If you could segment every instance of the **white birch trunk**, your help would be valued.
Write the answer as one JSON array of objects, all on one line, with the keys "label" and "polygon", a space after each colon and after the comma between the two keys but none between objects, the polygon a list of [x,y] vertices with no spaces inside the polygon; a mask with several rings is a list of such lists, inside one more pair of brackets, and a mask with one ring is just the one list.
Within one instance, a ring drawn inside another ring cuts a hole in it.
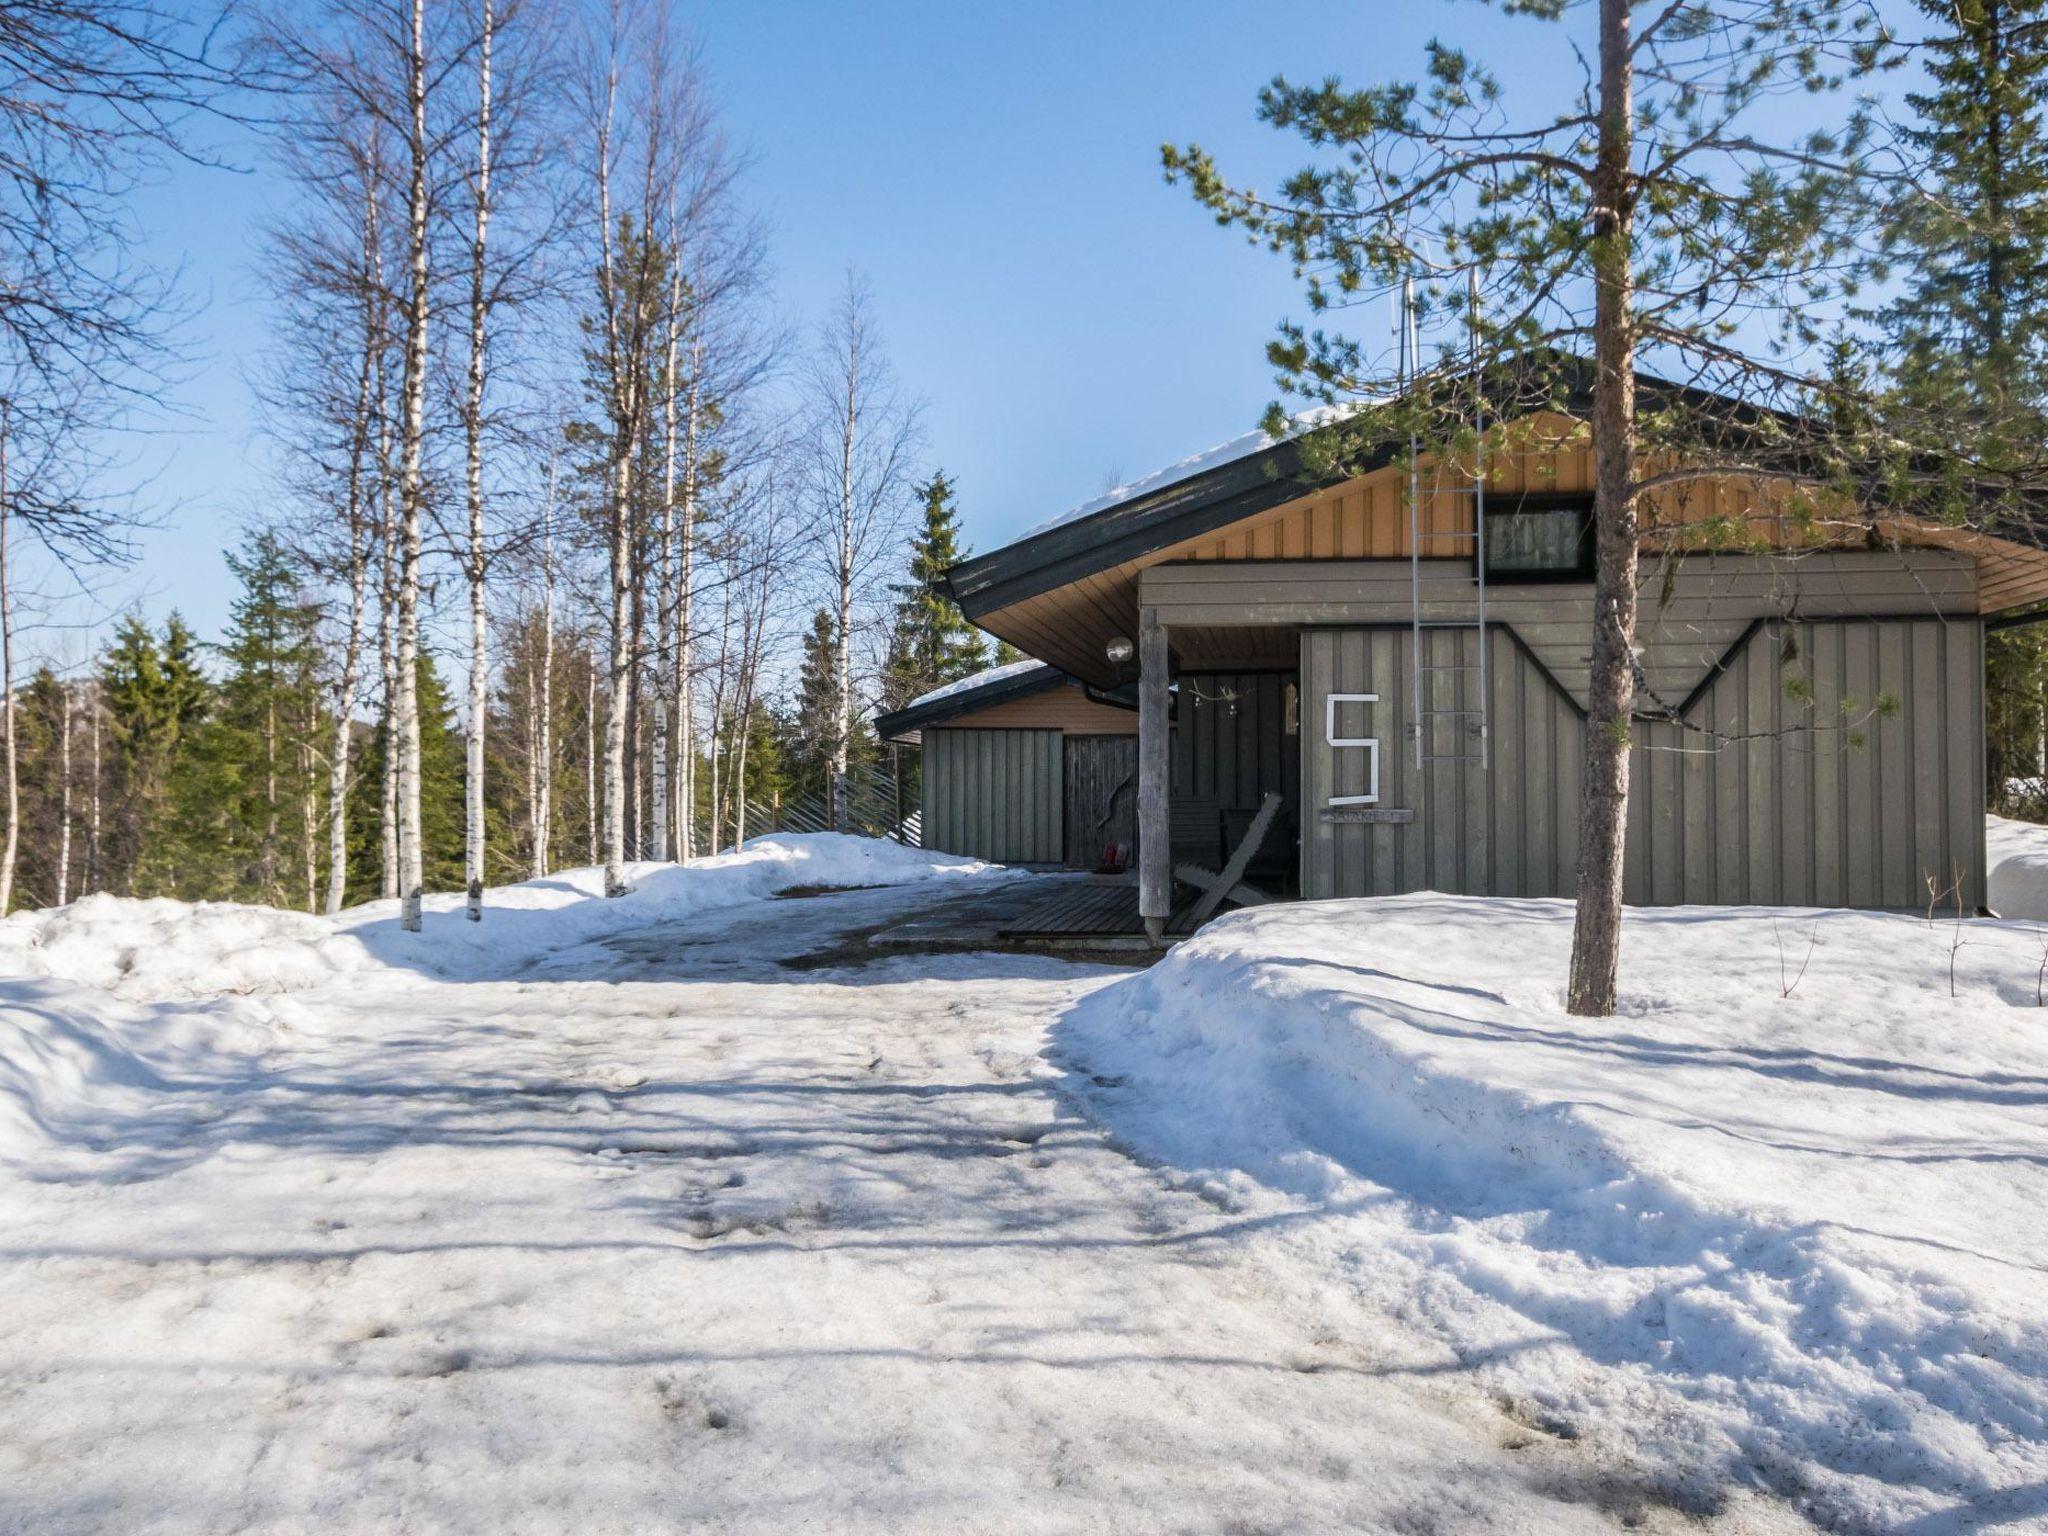
[{"label": "white birch trunk", "polygon": [[102,773],[100,684],[96,677],[90,685],[90,750],[92,779],[89,798],[87,857],[85,888],[87,894],[98,893],[100,882],[101,786]]},{"label": "white birch trunk", "polygon": [[586,797],[588,836],[588,862],[594,866],[599,861],[600,815],[597,791],[597,741],[596,730],[597,708],[597,674],[594,659],[589,665],[585,749],[586,771]]},{"label": "white birch trunk", "polygon": [[626,760],[631,653],[629,528],[631,485],[631,448],[618,452],[613,468],[608,533],[610,547],[608,697],[605,734],[604,825],[605,895],[620,896],[627,892],[624,871],[625,850]]},{"label": "white birch trunk", "polygon": [[330,916],[343,910],[347,882],[347,810],[350,785],[353,729],[364,622],[368,559],[363,468],[369,452],[377,358],[382,349],[382,307],[375,288],[376,252],[379,240],[375,170],[365,175],[364,257],[364,336],[347,489],[349,616],[336,692],[334,734],[330,755],[328,834],[329,870],[326,910]]},{"label": "white birch trunk", "polygon": [[330,916],[341,911],[345,900],[347,875],[347,810],[352,768],[351,753],[364,615],[367,559],[358,512],[351,515],[350,546],[350,612],[336,692],[336,714],[331,752],[328,826],[329,874],[326,910]]},{"label": "white birch trunk", "polygon": [[4,706],[0,706],[0,730],[4,730],[6,786],[6,813],[4,846],[0,846],[0,918],[11,912],[20,824],[15,690],[13,684],[12,592],[9,566],[10,488],[8,479],[11,424],[10,402],[0,398],[0,690],[4,690]]},{"label": "white birch trunk", "polygon": [[468,538],[466,566],[471,632],[465,777],[465,873],[467,918],[473,922],[482,920],[485,862],[484,766],[488,705],[488,648],[481,439],[485,383],[486,308],[486,266],[490,209],[493,0],[482,0],[479,48],[475,202],[471,257],[469,349],[465,419]]},{"label": "white birch trunk", "polygon": [[859,417],[857,353],[849,370],[846,406],[842,422],[840,475],[839,544],[836,575],[835,696],[834,740],[831,767],[831,824],[834,831],[848,832],[847,783],[853,706],[850,667],[850,639],[856,542],[853,457]]},{"label": "white birch trunk", "polygon": [[60,685],[60,806],[55,904],[60,907],[68,904],[72,837],[72,686],[67,682]]},{"label": "white birch trunk", "polygon": [[600,246],[599,287],[606,328],[607,404],[612,430],[609,499],[607,511],[609,648],[603,812],[604,885],[607,897],[625,895],[626,740],[631,651],[628,610],[631,598],[629,541],[633,462],[638,445],[639,383],[637,368],[625,358],[612,223],[611,190],[612,125],[616,102],[617,74],[615,58],[608,71],[596,156]]},{"label": "white birch trunk", "polygon": [[398,821],[399,747],[397,729],[397,489],[389,389],[383,256],[380,242],[373,253],[373,287],[379,298],[380,313],[373,370],[379,483],[376,530],[379,550],[379,587],[378,638],[381,693],[380,728],[382,751],[379,818],[380,844],[380,897],[391,901],[399,896]]},{"label": "white birch trunk", "polygon": [[398,851],[399,759],[396,629],[397,619],[397,528],[393,498],[386,494],[381,533],[381,546],[379,640],[382,695],[380,730],[382,738],[382,766],[380,790],[380,842],[381,864],[380,894],[385,900],[398,898],[400,884]]},{"label": "white birch trunk", "polygon": [[418,703],[419,614],[424,422],[430,298],[428,252],[428,156],[424,19],[426,0],[410,0],[411,38],[407,61],[408,140],[410,169],[407,212],[409,281],[401,434],[401,514],[397,644],[398,842],[402,926],[411,932],[420,930],[424,872],[421,809],[421,748]]},{"label": "white birch trunk", "polygon": [[550,873],[550,853],[553,787],[552,684],[554,661],[554,578],[552,554],[552,525],[555,491],[555,466],[550,464],[548,497],[543,520],[542,563],[543,585],[541,661],[538,684],[534,757],[538,768],[536,791],[534,795],[533,876],[540,879]]},{"label": "white birch trunk", "polygon": [[688,863],[695,840],[696,749],[694,731],[692,646],[694,617],[694,564],[699,485],[702,337],[692,337],[683,431],[682,488],[675,630],[675,693],[677,725],[677,837],[680,858]]},{"label": "white birch trunk", "polygon": [[676,825],[686,824],[677,787],[668,758],[669,721],[680,713],[682,653],[676,646],[680,597],[678,538],[688,539],[688,529],[679,530],[677,504],[679,319],[682,300],[681,266],[672,204],[670,209],[671,279],[665,320],[663,414],[663,462],[659,552],[658,657],[669,665],[657,668],[657,736],[652,784],[653,823],[649,855],[656,859],[668,859],[669,806],[674,803]]}]

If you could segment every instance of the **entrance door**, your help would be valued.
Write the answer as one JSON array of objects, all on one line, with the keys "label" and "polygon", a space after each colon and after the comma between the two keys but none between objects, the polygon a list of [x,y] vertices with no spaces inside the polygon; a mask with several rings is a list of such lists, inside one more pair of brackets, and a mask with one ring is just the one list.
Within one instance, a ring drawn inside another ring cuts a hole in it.
[{"label": "entrance door", "polygon": [[1071,868],[1095,870],[1111,842],[1125,849],[1127,867],[1134,867],[1137,832],[1136,795],[1138,754],[1135,736],[1088,736],[1068,734],[1065,739],[1065,862]]}]

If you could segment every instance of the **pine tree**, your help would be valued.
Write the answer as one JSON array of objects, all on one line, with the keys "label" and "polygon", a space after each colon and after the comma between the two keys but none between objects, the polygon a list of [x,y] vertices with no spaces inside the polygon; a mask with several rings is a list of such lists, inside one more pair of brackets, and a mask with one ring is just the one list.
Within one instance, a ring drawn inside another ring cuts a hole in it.
[{"label": "pine tree", "polygon": [[[1937,26],[1926,45],[1929,90],[1907,97],[1920,122],[1903,135],[1925,162],[1919,185],[1902,201],[1885,233],[1888,253],[1911,272],[1903,291],[1883,316],[1901,414],[1917,437],[1943,451],[1964,477],[2039,475],[2048,433],[2048,145],[2039,104],[2048,85],[2048,4],[2041,0],[1920,0],[1920,8]],[[2041,787],[2044,698],[2048,698],[2048,647],[2027,628],[1987,636],[1987,768],[1991,805],[2005,813],[2038,815],[2047,809]]]},{"label": "pine tree", "polygon": [[960,544],[952,484],[941,470],[916,490],[922,502],[923,522],[911,545],[907,582],[893,588],[898,596],[884,680],[884,708],[899,709],[924,692],[978,672],[988,663],[983,638],[937,584],[946,570],[967,556]]}]

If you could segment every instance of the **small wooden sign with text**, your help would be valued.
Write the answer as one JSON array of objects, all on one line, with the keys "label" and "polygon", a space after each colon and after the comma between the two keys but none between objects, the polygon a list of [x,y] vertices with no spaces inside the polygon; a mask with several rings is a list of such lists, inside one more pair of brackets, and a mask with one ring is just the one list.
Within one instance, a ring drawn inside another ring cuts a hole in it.
[{"label": "small wooden sign with text", "polygon": [[1346,807],[1326,807],[1319,812],[1319,820],[1326,824],[1402,824],[1414,822],[1415,813],[1414,809],[1371,806],[1350,806]]}]

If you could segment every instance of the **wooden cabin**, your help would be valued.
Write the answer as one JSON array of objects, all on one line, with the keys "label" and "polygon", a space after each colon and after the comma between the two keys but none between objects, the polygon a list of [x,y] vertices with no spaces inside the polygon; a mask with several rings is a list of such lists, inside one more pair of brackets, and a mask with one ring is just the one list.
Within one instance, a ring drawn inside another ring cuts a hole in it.
[{"label": "wooden cabin", "polygon": [[[1326,898],[1428,889],[1500,896],[1559,896],[1573,891],[1592,605],[1592,456],[1583,423],[1561,416],[1520,422],[1485,459],[1483,582],[1472,479],[1427,463],[1412,477],[1394,450],[1342,480],[1309,477],[1298,440],[1243,439],[1119,491],[949,572],[946,584],[972,621],[1042,662],[882,718],[884,735],[924,741],[927,845],[989,857],[1089,867],[1126,828],[1139,844],[1146,917],[1163,922],[1174,864],[1220,866],[1270,793],[1281,802],[1259,849],[1259,874],[1276,894]],[[1971,909],[1984,901],[1983,646],[1986,620],[2048,600],[2048,555],[2024,536],[1996,537],[1893,518],[1817,517],[1784,486],[1734,477],[1671,486],[1646,499],[1626,899],[1635,904],[1742,903],[1920,908],[1955,884]]]}]

